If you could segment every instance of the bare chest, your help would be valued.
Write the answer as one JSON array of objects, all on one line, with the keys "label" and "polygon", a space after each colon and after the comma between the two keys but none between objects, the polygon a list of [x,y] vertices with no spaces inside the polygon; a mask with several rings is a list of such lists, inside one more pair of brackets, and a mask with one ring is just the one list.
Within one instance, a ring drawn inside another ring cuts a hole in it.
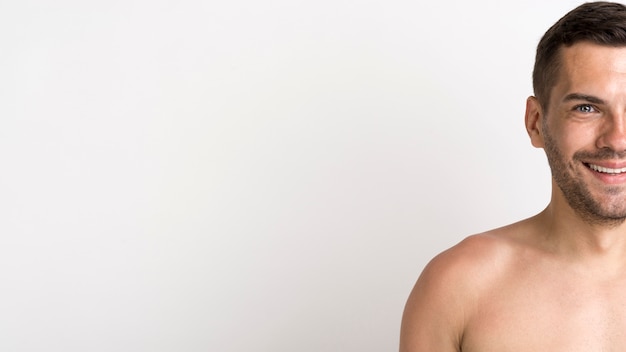
[{"label": "bare chest", "polygon": [[483,292],[476,300],[467,318],[467,325],[463,337],[463,352],[484,352],[565,351],[569,352],[622,351],[626,345],[626,282],[599,282],[559,275],[522,275],[496,283]]}]

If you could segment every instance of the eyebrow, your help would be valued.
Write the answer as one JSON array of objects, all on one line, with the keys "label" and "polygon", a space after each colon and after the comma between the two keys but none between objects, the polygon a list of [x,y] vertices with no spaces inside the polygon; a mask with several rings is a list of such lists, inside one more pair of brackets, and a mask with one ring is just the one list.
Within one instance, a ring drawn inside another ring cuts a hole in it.
[{"label": "eyebrow", "polygon": [[578,93],[571,93],[564,97],[563,102],[567,102],[575,100],[580,100],[589,102],[595,104],[605,104],[605,101],[597,97],[589,95]]}]

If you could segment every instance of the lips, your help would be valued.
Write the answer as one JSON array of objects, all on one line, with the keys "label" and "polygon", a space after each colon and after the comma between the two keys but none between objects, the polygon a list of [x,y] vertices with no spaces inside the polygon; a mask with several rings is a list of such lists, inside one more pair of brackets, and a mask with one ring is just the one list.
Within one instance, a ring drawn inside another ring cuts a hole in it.
[{"label": "lips", "polygon": [[613,168],[603,167],[598,165],[592,164],[587,164],[588,167],[593,170],[597,172],[608,174],[615,174],[615,175],[619,174],[626,173],[626,167],[620,168]]}]

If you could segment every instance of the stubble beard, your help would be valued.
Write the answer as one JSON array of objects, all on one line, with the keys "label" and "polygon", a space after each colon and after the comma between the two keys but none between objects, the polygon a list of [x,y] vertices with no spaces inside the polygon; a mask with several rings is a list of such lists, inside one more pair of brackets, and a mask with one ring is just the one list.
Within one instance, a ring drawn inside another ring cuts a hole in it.
[{"label": "stubble beard", "polygon": [[[569,164],[563,156],[556,143],[544,124],[543,128],[544,142],[544,149],[547,156],[553,179],[564,195],[567,202],[586,223],[593,225],[598,225],[608,227],[615,227],[623,223],[626,219],[626,206],[622,205],[626,203],[626,196],[624,202],[607,204],[603,204],[597,199],[593,195],[574,166],[574,163],[579,163],[583,160],[598,160],[614,158],[619,158],[616,152],[607,149],[601,150],[597,153],[592,153],[580,151],[575,153],[572,158],[573,163]],[[609,187],[604,190],[608,195],[616,196],[622,192],[621,188],[615,186]]]}]

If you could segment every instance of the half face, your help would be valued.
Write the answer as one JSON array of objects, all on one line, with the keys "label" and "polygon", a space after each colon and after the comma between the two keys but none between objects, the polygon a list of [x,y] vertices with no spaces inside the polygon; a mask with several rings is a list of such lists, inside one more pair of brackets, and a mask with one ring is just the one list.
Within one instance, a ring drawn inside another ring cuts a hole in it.
[{"label": "half face", "polygon": [[609,47],[583,42],[561,50],[561,68],[559,78],[551,93],[548,111],[542,111],[537,101],[530,98],[527,107],[527,127],[534,145],[545,149],[551,169],[554,182],[561,192],[556,195],[563,198],[586,221],[598,223],[621,223],[626,217],[626,47]]}]

